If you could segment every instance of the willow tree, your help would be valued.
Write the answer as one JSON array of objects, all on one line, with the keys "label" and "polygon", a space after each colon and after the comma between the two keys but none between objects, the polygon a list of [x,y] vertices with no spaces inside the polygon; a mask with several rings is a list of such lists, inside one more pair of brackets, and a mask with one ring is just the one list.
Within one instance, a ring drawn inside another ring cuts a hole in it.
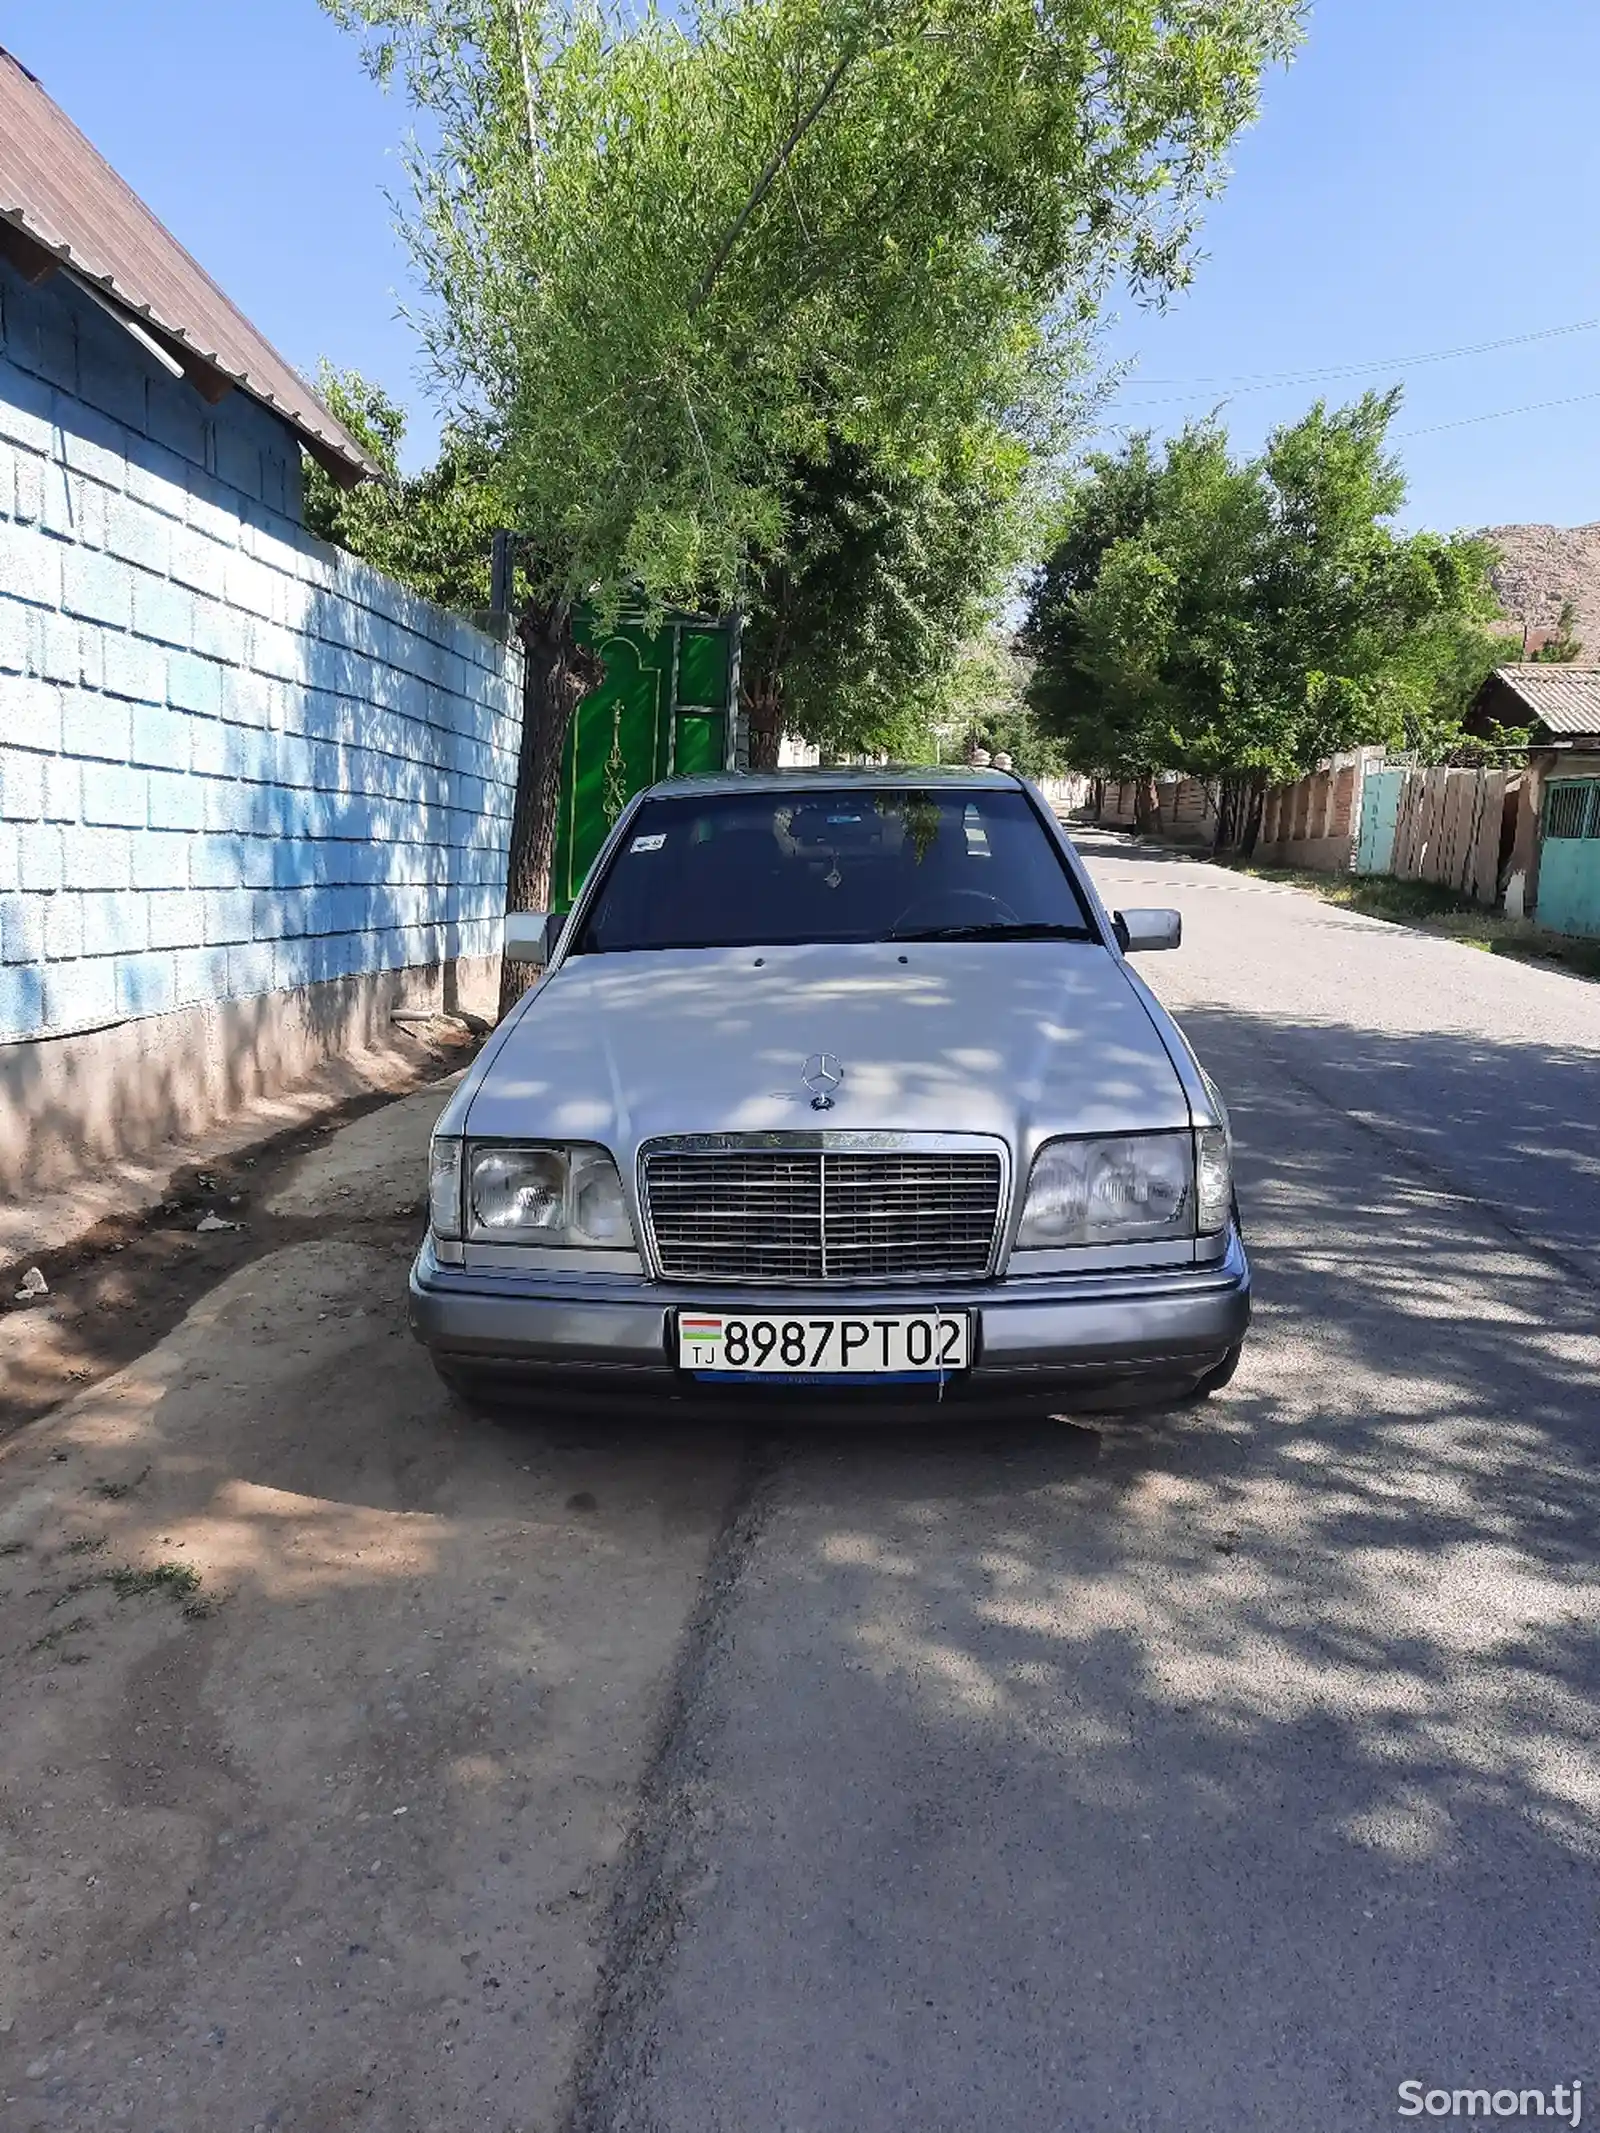
[{"label": "willow tree", "polygon": [[1262,69],[1293,44],[1301,0],[688,0],[668,16],[615,13],[605,0],[323,0],[361,35],[371,71],[403,82],[421,120],[406,228],[431,301],[422,326],[438,381],[494,442],[507,515],[534,538],[522,628],[531,671],[508,892],[514,904],[540,906],[546,898],[561,750],[573,707],[598,674],[573,633],[576,607],[736,605],[749,561],[783,549],[797,461],[856,446],[889,472],[926,465],[976,422],[1040,438],[1074,364],[1078,331],[1110,275],[1158,290],[1182,279],[1194,220],[1232,136],[1253,114]]}]

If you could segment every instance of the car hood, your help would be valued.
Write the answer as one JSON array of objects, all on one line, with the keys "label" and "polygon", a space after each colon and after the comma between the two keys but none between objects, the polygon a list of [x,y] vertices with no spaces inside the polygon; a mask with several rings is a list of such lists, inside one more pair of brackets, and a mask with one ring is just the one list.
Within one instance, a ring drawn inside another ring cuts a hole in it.
[{"label": "car hood", "polygon": [[[466,1130],[476,1136],[586,1139],[605,1143],[630,1165],[640,1143],[658,1135],[827,1129],[994,1133],[1022,1152],[1053,1134],[1178,1128],[1191,1123],[1189,1100],[1156,1026],[1117,958],[1095,943],[970,942],[676,951],[576,957],[552,973],[488,1059],[467,1110]],[[833,1109],[817,1113],[801,1077],[809,1054],[831,1053],[844,1070]]]}]

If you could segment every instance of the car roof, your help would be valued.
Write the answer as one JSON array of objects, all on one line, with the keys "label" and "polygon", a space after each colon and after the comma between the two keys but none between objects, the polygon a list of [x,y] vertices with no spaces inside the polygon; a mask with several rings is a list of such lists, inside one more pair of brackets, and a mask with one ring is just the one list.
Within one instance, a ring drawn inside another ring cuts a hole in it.
[{"label": "car roof", "polygon": [[866,767],[814,767],[693,774],[669,777],[647,788],[644,797],[771,792],[802,792],[807,789],[897,790],[934,785],[955,789],[1019,788],[1024,781],[1014,772],[956,765],[887,765]]}]

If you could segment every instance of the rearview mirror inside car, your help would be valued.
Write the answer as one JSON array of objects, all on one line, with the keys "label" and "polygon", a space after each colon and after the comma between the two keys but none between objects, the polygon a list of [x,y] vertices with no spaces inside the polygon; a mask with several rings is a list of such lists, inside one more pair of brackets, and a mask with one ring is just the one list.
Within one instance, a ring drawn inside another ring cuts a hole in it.
[{"label": "rearview mirror inside car", "polygon": [[1181,915],[1177,910],[1158,908],[1131,908],[1113,912],[1113,927],[1120,947],[1125,954],[1146,951],[1176,949],[1181,945],[1182,931]]},{"label": "rearview mirror inside car", "polygon": [[565,923],[565,914],[556,913],[508,912],[504,922],[504,955],[511,961],[543,966],[551,960]]}]

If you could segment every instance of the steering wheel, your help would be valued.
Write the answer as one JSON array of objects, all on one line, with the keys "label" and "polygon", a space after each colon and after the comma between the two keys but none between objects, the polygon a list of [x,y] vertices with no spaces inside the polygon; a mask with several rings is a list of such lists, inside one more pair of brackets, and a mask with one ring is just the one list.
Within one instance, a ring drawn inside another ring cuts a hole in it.
[{"label": "steering wheel", "polygon": [[1020,923],[1018,914],[998,896],[972,888],[934,889],[911,902],[892,922],[891,931],[898,932],[908,925],[931,928],[992,923]]}]

